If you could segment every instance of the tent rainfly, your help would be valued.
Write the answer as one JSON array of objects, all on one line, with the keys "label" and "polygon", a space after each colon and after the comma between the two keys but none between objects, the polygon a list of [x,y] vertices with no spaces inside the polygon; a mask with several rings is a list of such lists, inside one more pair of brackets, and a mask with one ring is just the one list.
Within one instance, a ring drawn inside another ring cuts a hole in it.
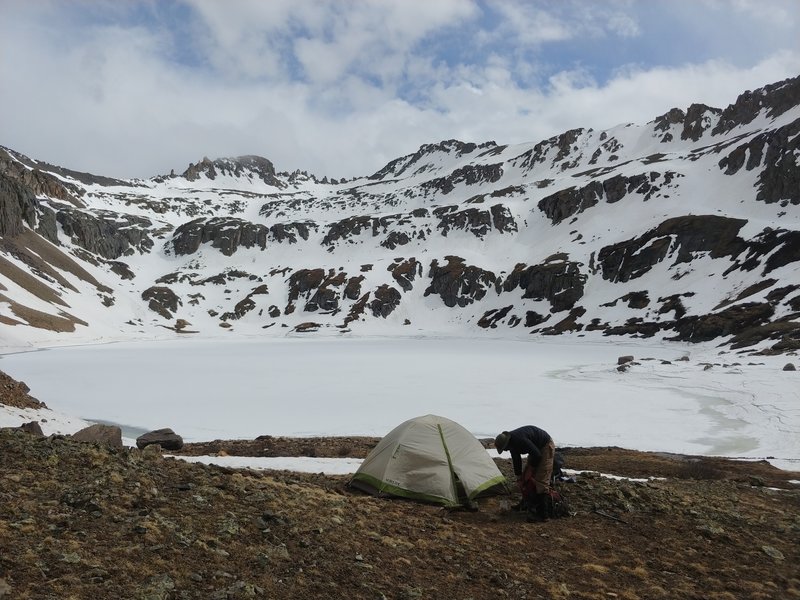
[{"label": "tent rainfly", "polygon": [[478,439],[456,422],[436,415],[427,415],[405,421],[387,434],[369,454],[353,477],[352,486],[377,495],[390,495],[427,501],[448,506],[456,506],[466,504],[490,489],[505,484],[505,479]]}]

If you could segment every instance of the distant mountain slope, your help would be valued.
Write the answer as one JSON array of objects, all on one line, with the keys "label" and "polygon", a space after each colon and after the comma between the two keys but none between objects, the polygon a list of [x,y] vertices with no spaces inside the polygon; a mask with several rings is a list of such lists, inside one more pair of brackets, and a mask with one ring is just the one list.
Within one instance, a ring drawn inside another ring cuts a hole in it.
[{"label": "distant mountain slope", "polygon": [[268,159],[255,156],[209,160],[152,179],[124,181],[79,173],[33,160],[0,147],[0,327],[6,344],[26,344],[68,339],[152,337],[175,331],[257,333],[318,331],[375,333],[544,334],[593,331],[608,335],[655,336],[692,342],[712,340],[774,352],[800,349],[800,77],[745,93],[724,110],[694,103],[685,110],[673,109],[644,125],[621,125],[606,131],[575,129],[535,144],[503,145],[442,141],[396,159],[372,175],[351,180],[321,179],[303,172],[279,173]]}]

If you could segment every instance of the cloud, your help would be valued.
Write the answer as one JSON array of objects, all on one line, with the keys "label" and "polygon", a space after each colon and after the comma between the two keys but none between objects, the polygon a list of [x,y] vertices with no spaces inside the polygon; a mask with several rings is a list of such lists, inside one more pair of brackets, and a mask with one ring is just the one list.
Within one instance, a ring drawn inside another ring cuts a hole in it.
[{"label": "cloud", "polygon": [[[713,1],[670,3],[670,10],[652,2],[478,2],[454,0],[298,2],[291,0],[217,2],[208,0],[172,2],[61,2],[6,0],[0,7],[0,142],[37,158],[72,168],[116,176],[149,176],[182,168],[204,156],[262,154],[286,170],[302,169],[335,177],[367,174],[424,143],[453,138],[504,143],[536,141],[578,126],[605,128],[624,122],[645,122],[675,106],[684,107],[695,101],[724,107],[741,92],[800,73],[800,55],[788,25],[775,26],[755,2],[738,1],[732,11]],[[747,50],[710,22],[731,33],[750,26]],[[776,0],[778,9],[792,5]]]}]

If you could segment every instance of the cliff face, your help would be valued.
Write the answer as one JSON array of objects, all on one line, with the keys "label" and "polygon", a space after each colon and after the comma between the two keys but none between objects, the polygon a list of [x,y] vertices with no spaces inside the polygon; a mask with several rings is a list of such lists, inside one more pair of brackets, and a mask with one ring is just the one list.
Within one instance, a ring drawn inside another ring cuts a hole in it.
[{"label": "cliff face", "polygon": [[[298,172],[279,174],[269,160],[255,156],[200,161],[179,174],[129,182],[69,171],[0,148],[0,294],[15,307],[14,337],[24,341],[29,330],[49,321],[24,314],[70,316],[78,337],[160,332],[178,319],[200,332],[224,328],[240,333],[303,331],[411,333],[445,331],[478,336],[486,329],[511,335],[570,333],[661,337],[693,341],[712,339],[767,351],[800,349],[800,77],[744,93],[726,109],[696,104],[671,110],[644,125],[626,125],[602,132],[577,128],[537,143],[513,146],[445,140],[394,160],[370,176],[342,182]],[[48,288],[58,307],[38,288]]]}]

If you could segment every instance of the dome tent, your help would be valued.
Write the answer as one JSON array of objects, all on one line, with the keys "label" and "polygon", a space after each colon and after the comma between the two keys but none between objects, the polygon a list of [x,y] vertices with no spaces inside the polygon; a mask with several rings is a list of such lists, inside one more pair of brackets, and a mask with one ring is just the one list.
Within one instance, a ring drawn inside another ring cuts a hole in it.
[{"label": "dome tent", "polygon": [[382,439],[367,457],[353,477],[351,485],[373,494],[398,496],[452,506],[466,504],[490,489],[505,484],[505,478],[479,441],[466,429],[454,421],[435,415],[426,415],[411,419],[397,426]]}]

